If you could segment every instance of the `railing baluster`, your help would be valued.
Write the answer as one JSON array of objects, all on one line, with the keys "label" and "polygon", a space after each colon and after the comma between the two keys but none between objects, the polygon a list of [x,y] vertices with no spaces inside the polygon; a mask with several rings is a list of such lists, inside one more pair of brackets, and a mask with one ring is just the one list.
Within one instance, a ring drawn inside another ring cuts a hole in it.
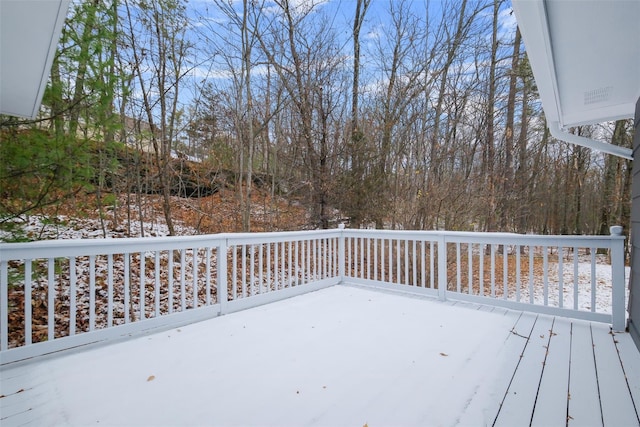
[{"label": "railing baluster", "polygon": [[302,284],[307,284],[310,280],[312,275],[311,254],[311,246],[312,248],[311,240],[305,239],[303,247],[305,252],[305,274],[303,278]]},{"label": "railing baluster", "polygon": [[255,283],[255,245],[251,244],[249,247],[249,285],[250,295],[252,296],[257,293]]},{"label": "railing baluster", "polygon": [[579,264],[578,265],[579,257],[579,249],[575,246],[573,250],[574,251],[573,258],[573,299],[574,301],[573,306],[574,310],[578,310],[579,304],[579,272],[578,268]]},{"label": "railing baluster", "polygon": [[286,287],[291,287],[294,274],[297,274],[297,259],[295,255],[297,244],[295,241],[288,241],[288,277],[286,283]]},{"label": "railing baluster", "polygon": [[534,258],[535,246],[529,246],[529,303],[534,305]]},{"label": "railing baluster", "polygon": [[[8,337],[9,333],[8,314],[8,288],[9,290],[8,281],[8,261],[2,260],[0,263],[0,350],[3,351],[8,349]],[[50,315],[49,318],[49,323],[53,317]]]},{"label": "railing baluster", "polygon": [[247,297],[247,264],[246,266],[247,255],[246,244],[242,244],[241,248],[241,259],[242,269],[241,276],[242,294],[243,298]]},{"label": "railing baluster", "polygon": [[495,267],[496,269],[495,261],[495,257],[496,253],[494,244],[490,244],[491,254],[490,256],[491,260],[491,272],[490,270],[491,276],[491,297],[494,298],[496,297],[495,282]]},{"label": "railing baluster", "polygon": [[168,309],[168,313],[173,313],[174,309],[174,304],[173,299],[174,295],[174,251],[169,249],[168,254]]},{"label": "railing baluster", "polygon": [[435,266],[434,249],[435,243],[434,241],[430,241],[430,288],[433,289],[435,288]]},{"label": "railing baluster", "polygon": [[596,292],[597,294],[596,285],[596,251],[594,247],[591,250],[591,312],[596,312]]},{"label": "railing baluster", "polygon": [[401,239],[399,238],[397,239],[396,240],[396,260],[395,269],[397,277],[396,278],[396,283],[400,284],[403,283],[402,278],[401,257]]},{"label": "railing baluster", "polygon": [[[271,253],[271,249],[272,243],[267,243],[267,261],[266,276],[267,274],[266,281],[267,289],[271,291],[271,268],[273,264],[272,259]],[[274,290],[277,290],[277,287],[275,287]]]},{"label": "railing baluster", "polygon": [[471,243],[467,243],[468,268],[468,294],[471,295],[473,294],[473,244]]},{"label": "railing baluster", "polygon": [[507,245],[502,244],[503,254],[503,299],[508,299],[508,249]]},{"label": "railing baluster", "polygon": [[380,259],[381,279],[379,280],[384,281],[385,281],[385,261],[386,243],[386,239],[382,238],[383,239],[380,239],[381,248],[380,253],[381,258]]},{"label": "railing baluster", "polygon": [[186,249],[182,249],[180,252],[181,256],[180,257],[180,287],[181,307],[181,311],[186,311]]},{"label": "railing baluster", "polygon": [[[47,319],[48,333],[48,340],[52,341],[55,337],[55,282],[54,278],[55,272],[55,258],[48,258],[47,261],[47,291],[48,306],[47,309],[48,315]],[[2,295],[3,299],[6,294],[3,292]],[[7,331],[0,331],[0,333],[4,333]],[[107,326],[112,326],[109,322]],[[108,295],[112,295],[110,291]],[[4,348],[4,346],[0,346],[0,348]]]},{"label": "railing baluster", "polygon": [[130,284],[130,262],[129,253],[125,253],[124,256],[124,305],[123,309],[124,317],[124,322],[129,324],[130,319],[130,315],[129,311],[130,307],[129,302],[130,294],[129,290]]},{"label": "railing baluster", "polygon": [[[263,261],[264,253],[264,245],[260,243],[258,251],[258,285],[259,293],[263,293],[264,285],[264,280],[263,282],[264,277],[263,272],[264,265]],[[268,286],[268,284],[265,292],[269,292]]]},{"label": "railing baluster", "polygon": [[140,259],[140,263],[139,268],[140,268],[139,277],[140,286],[139,287],[140,291],[139,296],[140,320],[144,320],[146,316],[145,309],[146,292],[145,268],[145,254],[142,250],[139,254]]},{"label": "railing baluster", "polygon": [[548,306],[549,280],[548,275],[549,271],[548,266],[548,246],[543,246],[543,279],[544,284],[543,291],[544,306]]},{"label": "railing baluster", "polygon": [[421,287],[426,288],[426,262],[425,258],[426,252],[426,244],[425,240],[421,240],[420,244],[421,242],[420,249],[421,247],[420,257],[421,281]]},{"label": "railing baluster", "polygon": [[461,293],[461,259],[460,246],[460,242],[456,242],[455,246],[456,250],[456,292]]},{"label": "railing baluster", "polygon": [[275,290],[276,290],[280,289],[280,285],[279,266],[281,261],[279,256],[280,242],[276,242],[275,244],[274,242],[274,260],[273,264],[274,268],[274,286]]},{"label": "railing baluster", "polygon": [[411,262],[412,268],[412,285],[414,286],[418,286],[417,279],[417,267],[418,269],[417,260],[417,252],[416,245],[417,247],[417,242],[416,240],[412,240],[412,264]]},{"label": "railing baluster", "polygon": [[287,287],[287,273],[289,268],[291,264],[290,249],[288,251],[287,248],[291,241],[288,242],[282,241],[280,247],[281,245],[281,255],[280,253],[281,261],[281,268],[280,266],[281,274],[281,288],[284,289]]},{"label": "railing baluster", "polygon": [[515,249],[516,253],[516,301],[520,303],[521,297],[521,255],[520,250],[521,252],[521,246],[517,245]]},{"label": "railing baluster", "polygon": [[314,238],[309,241],[310,245],[311,260],[312,270],[312,275],[310,278],[309,282],[313,282],[319,278],[321,273],[321,267],[318,261],[319,245],[319,240]]},{"label": "railing baluster", "polygon": [[400,283],[404,283],[406,285],[410,284],[409,283],[409,244],[407,239],[404,239],[404,274],[403,281]]},{"label": "railing baluster", "polygon": [[484,254],[485,250],[485,246],[486,245],[483,244],[479,245],[479,294],[480,296],[484,296],[485,292],[484,271],[485,265]]},{"label": "railing baluster", "polygon": [[393,239],[389,239],[388,268],[389,282],[393,283],[397,283],[397,279],[396,281],[394,281],[393,274],[394,271],[393,266],[393,244],[394,240]]},{"label": "railing baluster", "polygon": [[108,293],[107,300],[108,298],[107,319],[107,327],[112,327],[113,323],[114,299],[113,301],[114,292],[113,271],[114,267],[113,254],[108,254],[107,261],[107,281]]},{"label": "railing baluster", "polygon": [[559,278],[558,285],[558,303],[560,308],[563,308],[564,304],[563,287],[564,289],[564,269],[563,265],[564,251],[564,247],[560,246],[558,248],[558,274]]},{"label": "railing baluster", "polygon": [[195,247],[192,250],[192,290],[193,302],[192,307],[197,308],[199,304],[198,297],[198,292],[199,288],[198,281],[199,275],[199,271],[198,254],[199,248]]},{"label": "railing baluster", "polygon": [[161,257],[160,251],[156,250],[154,256],[155,260],[154,273],[154,298],[155,302],[154,309],[154,316],[159,318],[161,311],[160,313],[161,295],[161,276],[160,269]]},{"label": "railing baluster", "polygon": [[93,331],[95,328],[96,304],[95,293],[96,289],[95,260],[95,255],[90,255],[89,258],[89,322],[89,331]]},{"label": "railing baluster", "polygon": [[371,281],[372,272],[372,268],[371,263],[372,263],[371,254],[371,241],[369,237],[365,238],[366,244],[366,278]]},{"label": "railing baluster", "polygon": [[28,345],[32,343],[32,272],[32,259],[25,259],[24,262],[25,271],[24,276],[24,313],[25,345]]},{"label": "railing baluster", "polygon": [[70,277],[69,298],[70,304],[69,335],[75,335],[76,331],[77,312],[76,291],[77,278],[76,265],[76,257],[69,257],[69,269]]},{"label": "railing baluster", "polygon": [[[211,305],[211,258],[211,246],[207,246],[206,254],[207,260],[205,267],[206,271],[207,278],[205,282],[205,286],[207,295],[207,306]],[[236,271],[235,266],[231,275],[233,282],[233,299],[236,299]],[[220,271],[220,274],[227,274],[227,271]],[[233,251],[234,257],[235,255],[235,251]],[[218,252],[219,257],[220,252]]]}]

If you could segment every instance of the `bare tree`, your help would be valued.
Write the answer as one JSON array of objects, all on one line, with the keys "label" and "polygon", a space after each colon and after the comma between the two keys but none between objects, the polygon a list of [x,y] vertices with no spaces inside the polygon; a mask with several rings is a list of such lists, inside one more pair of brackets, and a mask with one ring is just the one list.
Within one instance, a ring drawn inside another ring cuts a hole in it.
[{"label": "bare tree", "polygon": [[171,163],[172,148],[178,132],[178,118],[181,113],[179,105],[181,83],[188,69],[186,62],[190,45],[186,37],[188,22],[185,6],[182,0],[161,0],[150,2],[139,0],[126,0],[125,4],[127,17],[126,26],[128,41],[132,54],[132,63],[137,79],[137,86],[142,102],[143,111],[150,128],[149,137],[152,143],[155,163],[157,170],[156,178],[162,195],[164,217],[171,235],[176,234],[171,213],[172,170]]}]

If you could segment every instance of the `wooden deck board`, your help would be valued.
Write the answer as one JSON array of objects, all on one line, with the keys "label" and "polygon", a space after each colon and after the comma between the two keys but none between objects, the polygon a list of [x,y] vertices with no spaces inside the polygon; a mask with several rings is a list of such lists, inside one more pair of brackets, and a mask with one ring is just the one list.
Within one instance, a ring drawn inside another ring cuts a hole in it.
[{"label": "wooden deck board", "polygon": [[632,398],[627,385],[610,329],[607,325],[591,324],[594,350],[602,410],[602,415],[605,426],[637,426],[639,421],[637,417]]},{"label": "wooden deck board", "polygon": [[569,385],[569,376],[571,333],[571,324],[563,320],[554,321],[549,341],[543,373],[538,392],[532,422],[532,426],[548,426],[557,424],[558,420],[562,420],[567,414],[567,401]]},{"label": "wooden deck board", "polygon": [[518,364],[521,360],[519,355],[523,354],[527,344],[528,339],[536,322],[537,315],[530,313],[519,313],[519,316],[515,317],[514,326],[508,333],[501,350],[499,359],[500,369],[493,381],[492,387],[488,392],[490,399],[484,409],[485,417],[489,420],[488,424],[492,424],[500,410],[505,398],[505,393],[509,386],[512,380]]},{"label": "wooden deck board", "polygon": [[571,355],[568,418],[568,426],[602,426],[602,417],[599,400],[599,395],[592,341],[590,324],[586,322],[573,322],[571,334]]},{"label": "wooden deck board", "polygon": [[549,316],[539,315],[534,326],[523,354],[505,396],[503,404],[495,424],[497,426],[514,426],[529,425],[532,418],[535,402],[541,378],[547,351],[546,347],[549,340],[549,332],[552,328],[553,318]]},{"label": "wooden deck board", "polygon": [[635,344],[628,333],[621,334],[616,332],[615,337],[616,345],[625,375],[636,410],[636,415],[640,415],[640,381],[635,381],[640,378],[640,352],[636,350]]}]

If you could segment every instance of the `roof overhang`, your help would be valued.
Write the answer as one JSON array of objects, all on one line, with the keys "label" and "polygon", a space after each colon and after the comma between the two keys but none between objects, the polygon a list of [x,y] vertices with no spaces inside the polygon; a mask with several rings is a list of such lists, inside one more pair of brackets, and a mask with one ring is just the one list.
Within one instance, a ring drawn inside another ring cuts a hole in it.
[{"label": "roof overhang", "polygon": [[630,159],[632,150],[581,137],[563,131],[569,127],[634,117],[636,103],[640,95],[640,0],[513,0],[513,7],[536,81],[550,131],[557,138]]},{"label": "roof overhang", "polygon": [[67,13],[70,0],[0,0],[0,113],[15,116],[34,118],[39,110],[60,35]]}]

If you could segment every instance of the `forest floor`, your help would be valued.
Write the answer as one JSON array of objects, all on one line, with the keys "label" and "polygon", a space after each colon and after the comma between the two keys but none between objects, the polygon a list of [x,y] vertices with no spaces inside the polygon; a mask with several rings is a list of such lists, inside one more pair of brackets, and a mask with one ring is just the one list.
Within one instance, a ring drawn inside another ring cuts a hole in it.
[{"label": "forest floor", "polygon": [[[143,195],[138,198],[135,194],[114,196],[109,194],[102,199],[112,201],[98,209],[96,194],[74,196],[57,205],[43,208],[36,213],[22,216],[0,225],[0,242],[87,238],[116,238],[166,236],[170,234],[163,211],[162,197],[158,195]],[[242,231],[242,208],[235,192],[223,189],[215,194],[206,197],[192,198],[171,197],[171,214],[175,235],[207,234]],[[254,190],[251,205],[251,231],[284,231],[305,229],[309,227],[309,215],[301,202]]]}]

